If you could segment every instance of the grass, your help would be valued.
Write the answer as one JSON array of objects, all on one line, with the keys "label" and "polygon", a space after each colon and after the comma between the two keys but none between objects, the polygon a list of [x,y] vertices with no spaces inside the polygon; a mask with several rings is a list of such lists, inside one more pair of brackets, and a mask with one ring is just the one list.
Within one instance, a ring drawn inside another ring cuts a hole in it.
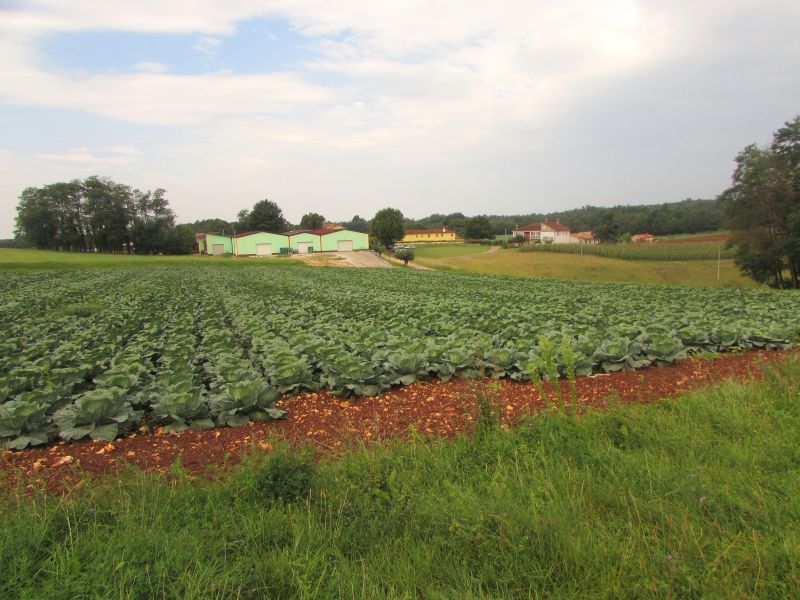
[{"label": "grass", "polygon": [[417,245],[414,251],[416,259],[439,259],[463,256],[472,255],[488,251],[490,247],[477,244],[454,244],[450,245]]},{"label": "grass", "polygon": [[300,265],[302,261],[294,261],[281,257],[275,257],[271,259],[258,259],[188,255],[184,256],[141,256],[137,255],[63,252],[28,249],[0,249],[0,272],[7,271],[20,272],[38,270],[102,268],[124,268],[187,265],[249,266],[271,264]]},{"label": "grass", "polygon": [[592,245],[570,244],[533,244],[521,247],[521,252],[541,252],[588,255],[629,260],[669,261],[704,260],[715,260],[720,256],[725,259],[732,258],[734,254],[733,250],[724,248],[725,243],[705,241],[707,242],[691,242],[676,244],[671,244],[655,242],[649,243],[602,244]]},{"label": "grass", "polygon": [[732,260],[723,260],[720,264],[720,280],[717,280],[717,260],[659,261],[625,260],[586,255],[563,254],[544,252],[522,252],[518,249],[502,249],[492,253],[443,259],[428,265],[440,269],[513,276],[627,283],[665,284],[718,287],[759,287],[756,283],[742,275]]},{"label": "grass", "polygon": [[508,433],[499,427],[491,410],[475,434],[446,442],[415,439],[384,448],[361,449],[317,464],[308,453],[281,448],[258,456],[217,480],[188,481],[177,464],[170,475],[158,477],[131,471],[114,478],[89,483],[61,498],[44,495],[28,498],[9,490],[0,499],[0,594],[5,598],[532,598],[789,598],[800,590],[800,445],[800,368],[795,360],[756,385],[729,384],[649,406],[624,406],[578,418],[550,413]]}]

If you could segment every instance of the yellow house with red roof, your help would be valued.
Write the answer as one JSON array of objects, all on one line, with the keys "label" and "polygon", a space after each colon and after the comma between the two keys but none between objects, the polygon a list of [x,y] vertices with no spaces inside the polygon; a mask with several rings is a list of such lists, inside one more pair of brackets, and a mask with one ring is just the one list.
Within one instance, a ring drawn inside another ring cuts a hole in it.
[{"label": "yellow house with red roof", "polygon": [[406,231],[401,243],[405,244],[412,243],[454,242],[457,241],[455,231],[448,230],[447,227],[432,229],[410,229]]}]

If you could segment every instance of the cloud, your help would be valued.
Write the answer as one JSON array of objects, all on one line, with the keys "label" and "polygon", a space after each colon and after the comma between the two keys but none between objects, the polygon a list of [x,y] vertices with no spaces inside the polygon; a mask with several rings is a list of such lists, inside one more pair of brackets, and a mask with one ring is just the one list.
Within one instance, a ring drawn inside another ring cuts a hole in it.
[{"label": "cloud", "polygon": [[64,152],[56,153],[43,153],[38,155],[40,159],[60,163],[76,163],[88,166],[94,166],[129,165],[135,163],[145,153],[134,147],[128,146],[101,148],[97,154],[88,147],[79,147],[70,149]]},{"label": "cloud", "polygon": [[195,41],[191,48],[209,57],[216,56],[222,43],[220,39],[208,36],[203,36]]},{"label": "cloud", "polygon": [[159,74],[166,73],[169,69],[167,65],[159,62],[143,61],[133,65],[133,69],[142,73]]},{"label": "cloud", "polygon": [[[33,153],[31,168],[61,174],[67,166],[97,165],[113,176],[117,167],[144,189],[164,185],[182,219],[220,214],[229,204],[241,208],[266,195],[274,196],[292,218],[312,209],[334,219],[368,215],[390,202],[412,215],[452,209],[467,212],[527,212],[595,202],[661,201],[714,193],[728,182],[731,158],[746,142],[767,139],[772,128],[793,116],[792,100],[800,95],[800,47],[791,25],[800,17],[800,4],[793,0],[676,2],[618,0],[490,3],[411,0],[401,3],[307,0],[198,0],[187,3],[29,0],[21,10],[0,11],[0,102],[19,106],[65,109],[153,127],[152,138],[129,142],[147,154],[117,150],[129,140],[107,139],[97,130],[62,145],[70,150]],[[160,63],[136,63],[132,71],[97,73],[59,69],[43,62],[36,43],[54,31],[130,31],[187,35],[197,52],[211,56],[236,33],[237,23],[256,18],[280,19],[306,39],[309,58],[294,70],[239,73],[235,68],[185,76]]]}]

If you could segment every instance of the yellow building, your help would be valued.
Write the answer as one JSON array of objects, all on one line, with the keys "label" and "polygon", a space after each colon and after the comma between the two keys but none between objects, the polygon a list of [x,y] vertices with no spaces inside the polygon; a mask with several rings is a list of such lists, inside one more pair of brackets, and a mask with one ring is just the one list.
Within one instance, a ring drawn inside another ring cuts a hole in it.
[{"label": "yellow building", "polygon": [[406,230],[405,235],[401,241],[402,244],[417,243],[448,242],[457,242],[455,231],[450,231],[445,227],[438,229],[412,229]]}]

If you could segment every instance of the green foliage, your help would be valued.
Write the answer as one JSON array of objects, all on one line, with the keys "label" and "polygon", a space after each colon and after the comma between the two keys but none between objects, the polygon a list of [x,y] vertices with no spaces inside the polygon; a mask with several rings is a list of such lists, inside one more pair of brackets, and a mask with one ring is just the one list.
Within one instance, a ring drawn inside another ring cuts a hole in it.
[{"label": "green foliage", "polygon": [[788,123],[774,135],[772,147],[763,150],[755,145],[748,145],[736,158],[737,166],[733,175],[733,185],[720,196],[725,206],[728,226],[734,232],[730,243],[736,250],[736,262],[742,270],[755,280],[775,287],[800,289],[800,150],[800,115],[792,123]]},{"label": "green foliage", "polygon": [[252,209],[244,215],[244,218],[240,224],[241,228],[246,231],[259,231],[275,233],[281,233],[287,231],[289,225],[283,215],[281,208],[274,202],[268,199],[264,199],[255,203]]},{"label": "green foliage", "polygon": [[[237,426],[255,420],[284,417],[275,404],[282,395],[326,388],[341,396],[375,395],[396,386],[434,377],[444,380],[485,376],[546,384],[562,409],[575,403],[556,379],[671,363],[693,353],[755,348],[786,348],[800,337],[800,297],[769,291],[593,284],[398,270],[303,269],[271,265],[244,268],[195,266],[187,262],[184,266],[123,270],[75,270],[68,279],[56,272],[7,273],[0,294],[0,407],[13,402],[0,423],[2,443],[41,445],[57,435],[68,439],[126,433],[143,422],[170,432],[219,426]],[[375,302],[374,288],[392,301]]]},{"label": "green foliage", "polygon": [[465,221],[464,228],[464,238],[470,240],[480,240],[490,238],[494,236],[494,230],[490,221],[486,216],[476,216]]},{"label": "green foliage", "polygon": [[393,208],[385,208],[378,211],[375,215],[370,224],[370,236],[375,238],[381,244],[386,248],[394,245],[398,240],[402,239],[405,233],[405,228],[401,211]]},{"label": "green foliage", "polygon": [[119,435],[120,429],[138,422],[140,414],[133,410],[130,403],[126,400],[123,390],[115,387],[97,389],[87,393],[73,403],[55,412],[53,416],[53,421],[59,428],[59,435],[66,440],[77,440],[88,436],[93,439],[111,441]]},{"label": "green foliage", "polygon": [[605,242],[617,242],[620,238],[623,232],[622,226],[616,214],[613,210],[606,210],[601,215],[597,222],[592,229],[592,233],[595,239]]},{"label": "green foliage", "polygon": [[322,228],[325,222],[325,218],[321,215],[316,213],[307,213],[302,216],[299,226],[300,229],[318,229]]},{"label": "green foliage", "polygon": [[37,248],[89,252],[135,252],[141,254],[179,254],[192,252],[194,248],[193,232],[185,228],[177,229],[173,212],[169,207],[163,188],[144,192],[116,183],[109,179],[92,176],[82,181],[60,182],[37,188],[26,188],[20,195],[16,222],[18,236]]},{"label": "green foliage", "polygon": [[402,249],[404,250],[397,251],[394,256],[399,260],[402,260],[407,267],[409,262],[414,260],[415,254],[413,250],[407,249]]},{"label": "green foliage", "polygon": [[308,448],[301,450],[295,450],[287,445],[279,445],[274,451],[270,452],[264,460],[256,464],[247,477],[247,495],[252,500],[269,505],[278,502],[290,503],[304,500],[308,498],[312,488],[317,465],[312,451]]}]

